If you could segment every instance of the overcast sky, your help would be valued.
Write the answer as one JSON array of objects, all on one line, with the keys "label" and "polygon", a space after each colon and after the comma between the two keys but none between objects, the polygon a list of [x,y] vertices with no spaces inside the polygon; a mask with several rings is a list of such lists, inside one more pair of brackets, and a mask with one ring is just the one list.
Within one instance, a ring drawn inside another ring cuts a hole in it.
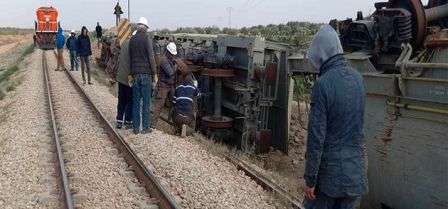
[{"label": "overcast sky", "polygon": [[[374,2],[379,0],[131,0],[131,18],[134,22],[141,16],[148,17],[151,27],[156,29],[167,28],[172,29],[183,26],[213,26],[224,27],[228,26],[228,8],[232,7],[232,27],[240,27],[274,23],[284,23],[288,21],[301,21],[322,22],[326,23],[333,18],[343,19],[355,16],[358,9],[368,14],[374,11]],[[0,14],[0,27],[10,26],[28,28],[34,28],[35,10],[39,6],[51,4],[60,11],[60,21],[65,29],[79,29],[83,24],[91,28],[99,21],[103,25],[108,27],[114,24],[113,7],[118,0],[0,0],[0,6],[3,10]],[[127,17],[127,0],[120,0],[124,11]]]}]

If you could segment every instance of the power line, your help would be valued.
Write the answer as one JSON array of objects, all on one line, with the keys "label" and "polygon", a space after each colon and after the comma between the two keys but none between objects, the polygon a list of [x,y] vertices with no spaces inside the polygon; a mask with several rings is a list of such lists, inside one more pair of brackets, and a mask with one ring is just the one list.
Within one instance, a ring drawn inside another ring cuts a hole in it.
[{"label": "power line", "polygon": [[253,5],[252,9],[255,9],[256,8],[264,2],[266,1],[264,0],[260,0],[258,3],[254,4]]}]

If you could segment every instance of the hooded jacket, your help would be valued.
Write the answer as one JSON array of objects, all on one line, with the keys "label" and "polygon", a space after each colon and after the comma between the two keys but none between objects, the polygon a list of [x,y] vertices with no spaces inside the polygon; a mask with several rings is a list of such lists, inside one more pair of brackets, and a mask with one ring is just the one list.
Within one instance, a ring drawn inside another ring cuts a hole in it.
[{"label": "hooded jacket", "polygon": [[144,29],[142,28],[137,30],[136,34],[131,37],[129,44],[130,65],[131,73],[132,75],[143,74],[154,75],[156,72],[156,65],[155,61],[153,45],[153,41],[151,35],[148,33],[146,28]]},{"label": "hooded jacket", "polygon": [[72,34],[67,40],[66,45],[67,49],[71,51],[75,51],[76,53],[77,49],[77,39],[76,35]]},{"label": "hooded jacket", "polygon": [[84,35],[82,32],[85,30],[87,30],[86,27],[83,27],[81,31],[81,35],[78,36],[77,47],[77,55],[81,57],[84,57],[92,55],[90,38],[88,35]]},{"label": "hooded jacket", "polygon": [[56,36],[56,45],[57,49],[63,49],[65,44],[65,38],[63,33],[63,29],[61,28],[59,28]]},{"label": "hooded jacket", "polygon": [[311,98],[311,110],[309,121],[305,172],[304,177],[308,187],[316,187],[318,191],[332,197],[362,196],[367,190],[367,182],[365,166],[365,143],[363,137],[363,129],[365,98],[365,91],[362,76],[355,70],[351,68],[342,54],[342,48],[337,33],[329,26],[323,26],[315,37],[308,53],[310,61],[318,70],[320,75],[313,88]]},{"label": "hooded jacket", "polygon": [[119,82],[124,85],[129,86],[128,77],[130,74],[130,70],[129,65],[130,67],[129,47],[129,42],[127,39],[122,45],[120,51],[118,65],[118,69],[116,79]]},{"label": "hooded jacket", "polygon": [[343,49],[338,35],[334,29],[329,25],[323,25],[313,39],[312,43],[308,52],[308,58],[311,63],[315,68],[316,70],[320,71],[321,66],[332,57],[339,54],[343,54]]}]

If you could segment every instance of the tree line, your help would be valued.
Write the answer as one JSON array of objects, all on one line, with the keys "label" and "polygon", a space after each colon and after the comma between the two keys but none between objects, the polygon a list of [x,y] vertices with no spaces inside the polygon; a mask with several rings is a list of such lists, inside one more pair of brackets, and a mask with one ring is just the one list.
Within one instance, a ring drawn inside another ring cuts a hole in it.
[{"label": "tree line", "polygon": [[286,43],[299,48],[303,49],[307,48],[313,36],[318,30],[321,24],[306,22],[289,22],[285,24],[274,24],[253,26],[249,27],[235,28],[220,28],[215,26],[203,27],[181,27],[174,30],[163,29],[158,31],[160,33],[188,33],[211,34],[226,34],[233,35],[254,36],[258,36],[263,37],[267,40],[272,41]]}]

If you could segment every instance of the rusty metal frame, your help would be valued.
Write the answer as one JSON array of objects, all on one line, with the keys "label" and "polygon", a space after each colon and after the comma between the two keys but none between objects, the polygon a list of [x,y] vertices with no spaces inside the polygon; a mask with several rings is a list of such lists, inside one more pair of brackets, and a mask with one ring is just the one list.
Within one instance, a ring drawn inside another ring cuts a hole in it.
[{"label": "rusty metal frame", "polygon": [[[392,8],[403,8],[410,9],[413,14],[412,18],[414,23],[415,23],[414,32],[415,39],[414,44],[416,47],[422,45],[426,34],[426,28],[427,24],[425,12],[423,5],[421,1],[422,0],[410,0],[406,1],[394,0],[390,0],[391,9]],[[409,6],[411,8],[409,8],[405,6]]]},{"label": "rusty metal frame", "polygon": [[53,133],[53,137],[55,145],[56,154],[57,162],[56,170],[59,171],[59,177],[60,181],[59,183],[62,188],[63,197],[62,197],[64,204],[64,208],[69,209],[73,209],[74,207],[72,196],[69,185],[67,174],[65,167],[63,155],[61,146],[58,132],[56,122],[53,105],[53,100],[51,94],[51,86],[49,81],[48,70],[48,66],[46,58],[46,54],[45,51],[42,51],[42,64],[43,74],[45,86],[45,92],[47,96],[49,109],[49,113],[51,120],[51,124]]},{"label": "rusty metal frame", "polygon": [[73,76],[68,70],[65,70],[66,75],[84,99],[89,104],[99,120],[102,124],[107,134],[111,139],[117,147],[122,154],[127,163],[133,171],[137,178],[140,183],[144,186],[146,190],[152,197],[157,199],[158,201],[159,208],[164,209],[180,209],[174,198],[162,185],[155,175],[155,174],[148,170],[143,162],[132,149],[119,133],[117,133],[113,127],[102,113],[96,106],[91,99],[78,83]]}]

